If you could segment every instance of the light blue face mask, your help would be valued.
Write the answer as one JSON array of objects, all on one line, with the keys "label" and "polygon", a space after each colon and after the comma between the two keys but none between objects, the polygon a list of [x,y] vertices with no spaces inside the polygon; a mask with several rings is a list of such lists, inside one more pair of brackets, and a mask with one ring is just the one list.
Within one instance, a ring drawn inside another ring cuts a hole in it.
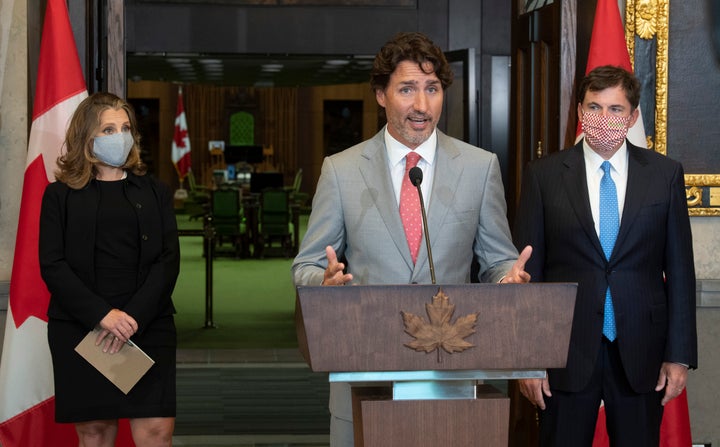
[{"label": "light blue face mask", "polygon": [[101,162],[110,166],[119,167],[123,165],[126,161],[134,141],[131,133],[126,131],[110,135],[106,135],[94,138],[94,142],[93,153]]}]

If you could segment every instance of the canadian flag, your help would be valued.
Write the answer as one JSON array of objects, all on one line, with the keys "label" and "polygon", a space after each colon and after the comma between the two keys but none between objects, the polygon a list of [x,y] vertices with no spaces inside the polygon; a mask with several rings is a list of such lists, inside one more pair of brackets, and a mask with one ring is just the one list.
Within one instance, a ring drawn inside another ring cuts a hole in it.
[{"label": "canadian flag", "polygon": [[181,183],[191,169],[191,149],[183,103],[182,94],[182,86],[178,91],[177,113],[175,121],[174,134],[172,145],[172,161],[175,166]]},{"label": "canadian flag", "polygon": [[[692,442],[687,394],[685,389],[679,396],[671,401],[665,406],[663,418],[661,425],[660,438],[660,447],[692,447]],[[606,428],[606,418],[604,408],[601,406],[595,431],[592,447],[609,447],[610,443]]]},{"label": "canadian flag", "polygon": [[[617,0],[598,0],[596,8],[586,70],[586,74],[596,67],[607,65],[619,66],[630,72],[633,71],[626,43],[624,25],[621,18]],[[642,117],[642,113],[638,107],[640,114],[636,122],[628,131],[627,138],[632,144],[647,149],[647,142]],[[577,132],[577,142],[582,138],[581,123],[578,123]]]},{"label": "canadian flag", "polygon": [[[37,83],[24,179],[9,295],[9,302],[0,371],[0,444],[5,447],[50,446],[78,446],[78,440],[73,424],[55,424],[54,419],[55,410],[52,365],[47,340],[47,310],[50,294],[41,278],[38,255],[39,220],[42,195],[46,186],[55,179],[56,159],[60,156],[68,123],[78,104],[88,96],[68,16],[65,0],[48,0],[41,42]],[[122,445],[134,445],[125,441]]]}]

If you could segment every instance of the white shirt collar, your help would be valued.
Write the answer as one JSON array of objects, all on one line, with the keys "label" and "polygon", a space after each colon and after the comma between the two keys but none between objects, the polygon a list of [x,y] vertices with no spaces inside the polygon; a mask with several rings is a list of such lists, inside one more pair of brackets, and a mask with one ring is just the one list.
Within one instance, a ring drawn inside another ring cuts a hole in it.
[{"label": "white shirt collar", "polygon": [[[386,124],[384,131],[384,137],[388,155],[390,166],[394,166],[403,161],[404,157],[412,150],[394,138],[389,132]],[[419,154],[428,165],[433,165],[436,152],[437,142],[437,130],[435,129],[427,140],[417,147],[414,151]]]},{"label": "white shirt collar", "polygon": [[[608,160],[615,171],[625,176],[627,172],[628,156],[626,139],[615,154]],[[583,139],[583,150],[585,162],[589,172],[595,172],[601,170],[601,164],[606,160],[591,148],[585,139]]]}]

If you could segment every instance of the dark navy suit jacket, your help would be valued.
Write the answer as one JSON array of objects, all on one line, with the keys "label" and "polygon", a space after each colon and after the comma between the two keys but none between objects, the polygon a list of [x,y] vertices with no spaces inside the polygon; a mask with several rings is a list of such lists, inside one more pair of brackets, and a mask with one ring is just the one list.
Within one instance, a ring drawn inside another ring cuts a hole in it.
[{"label": "dark navy suit jacket", "polygon": [[552,389],[574,392],[583,389],[590,379],[601,344],[605,290],[610,287],[616,316],[618,348],[629,383],[637,393],[649,392],[655,387],[662,361],[675,362],[697,367],[697,351],[695,307],[695,280],[691,233],[686,200],[683,170],[680,164],[657,153],[628,144],[628,175],[626,195],[616,246],[608,262],[605,258],[594,225],[588,195],[582,141],[575,147],[529,163],[525,171],[513,238],[518,248],[533,245],[533,254],[525,268],[536,282],[575,282],[579,283],[566,368],[548,371]]}]

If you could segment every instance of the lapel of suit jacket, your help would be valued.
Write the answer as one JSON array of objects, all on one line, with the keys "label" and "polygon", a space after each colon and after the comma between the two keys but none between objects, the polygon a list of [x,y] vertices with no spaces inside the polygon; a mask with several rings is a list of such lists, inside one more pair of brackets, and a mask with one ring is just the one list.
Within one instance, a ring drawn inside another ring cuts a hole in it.
[{"label": "lapel of suit jacket", "polygon": [[574,147],[567,150],[567,155],[563,162],[565,169],[562,173],[562,179],[567,194],[574,212],[588,238],[603,259],[605,256],[600,242],[596,232],[589,200],[585,165],[583,151],[582,141]]},{"label": "lapel of suit jacket", "polygon": [[368,189],[378,191],[372,197],[382,219],[401,256],[411,270],[413,269],[413,264],[399,212],[391,179],[384,140],[384,130],[377,133],[363,148],[359,169]]},{"label": "lapel of suit jacket", "polygon": [[[459,180],[463,170],[463,166],[459,158],[460,152],[453,143],[451,138],[437,130],[438,137],[437,142],[432,190],[430,198],[430,203],[426,203],[427,210],[428,230],[432,246],[439,236],[443,222],[449,210],[449,204],[455,200],[441,200],[441,197],[454,198],[459,184]],[[427,252],[426,247],[421,247],[418,259],[418,265],[422,266],[427,260]]]},{"label": "lapel of suit jacket", "polygon": [[628,168],[626,193],[621,222],[611,259],[616,258],[622,250],[623,242],[627,237],[633,222],[637,215],[646,197],[648,188],[648,183],[647,178],[649,174],[647,169],[646,169],[648,162],[642,151],[647,150],[634,146],[629,141],[627,142],[628,158]]}]

